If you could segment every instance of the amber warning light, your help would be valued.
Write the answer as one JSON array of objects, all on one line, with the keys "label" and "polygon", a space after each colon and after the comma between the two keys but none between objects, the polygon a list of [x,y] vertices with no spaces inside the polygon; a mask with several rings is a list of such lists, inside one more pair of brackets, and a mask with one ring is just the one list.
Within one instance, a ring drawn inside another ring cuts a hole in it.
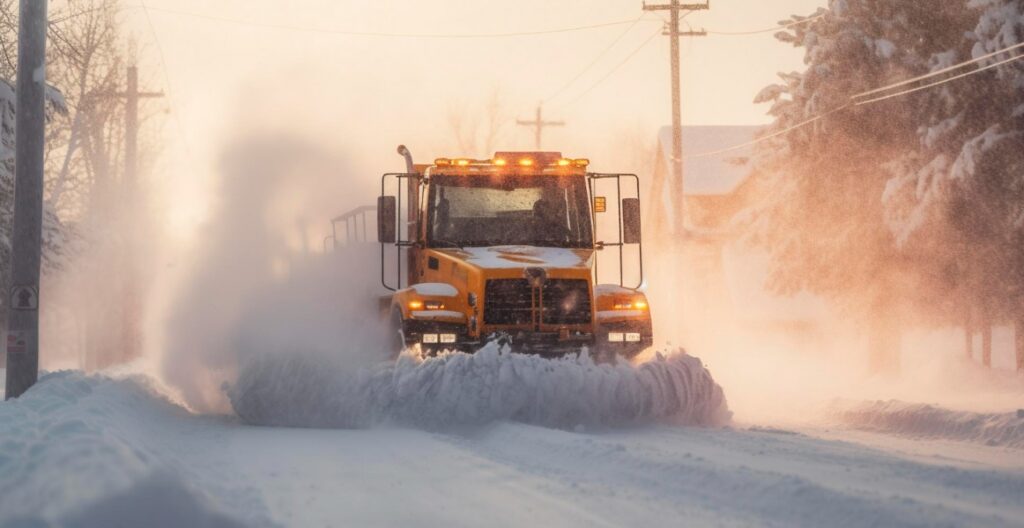
[{"label": "amber warning light", "polygon": [[[514,164],[523,167],[532,167],[537,166],[544,167],[571,168],[569,167],[585,168],[590,164],[588,159],[557,158],[529,156],[513,158]],[[506,167],[510,161],[507,157],[496,157],[489,160],[478,160],[467,158],[436,158],[433,163],[439,167],[450,167],[467,168],[471,166],[487,166]]]}]

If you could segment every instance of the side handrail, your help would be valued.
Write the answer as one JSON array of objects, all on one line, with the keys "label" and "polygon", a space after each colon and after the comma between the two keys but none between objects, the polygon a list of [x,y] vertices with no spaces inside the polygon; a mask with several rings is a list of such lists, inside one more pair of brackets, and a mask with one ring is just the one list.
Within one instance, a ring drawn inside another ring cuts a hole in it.
[{"label": "side handrail", "polygon": [[[588,173],[593,228],[596,236],[597,226],[597,215],[593,203],[595,193],[594,184],[595,180],[616,178],[616,209],[618,213],[618,242],[595,242],[595,248],[614,247],[618,248],[620,285],[625,288],[624,273],[624,228],[622,212],[622,178],[628,178],[633,180],[637,198],[640,198],[640,188],[639,179],[636,174],[614,174]],[[643,287],[644,281],[643,250],[643,236],[641,235],[638,247],[639,280],[636,286],[629,289],[637,290]],[[597,280],[598,268],[597,256],[595,254],[594,266],[595,280]]]},{"label": "side handrail", "polygon": [[[406,213],[406,222],[402,223],[403,213],[403,189],[403,180],[408,185],[410,180],[418,180],[422,177],[417,173],[386,173],[381,176],[381,196],[386,196],[386,185],[388,178],[394,178],[396,187],[396,225],[415,226],[416,219],[410,219]],[[381,283],[384,288],[391,291],[396,291],[402,288],[402,249],[416,245],[414,241],[403,237],[403,229],[396,229],[397,241],[393,244],[396,248],[396,285],[392,286],[387,283],[384,261],[385,261],[386,243],[381,243]]]}]

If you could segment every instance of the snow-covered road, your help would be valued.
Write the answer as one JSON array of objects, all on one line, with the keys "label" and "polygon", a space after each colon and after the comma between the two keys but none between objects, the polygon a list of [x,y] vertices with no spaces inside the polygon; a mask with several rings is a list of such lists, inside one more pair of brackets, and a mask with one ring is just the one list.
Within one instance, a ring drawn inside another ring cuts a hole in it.
[{"label": "snow-covered road", "polygon": [[668,525],[895,526],[1024,526],[1024,473],[1019,449],[985,448],[989,459],[982,461],[913,454],[782,431],[739,427],[713,429],[662,425],[568,431],[502,421],[483,426],[448,428],[439,433],[391,426],[356,430],[296,429],[246,426],[231,417],[194,415],[154,394],[139,382],[61,373],[49,377],[19,401],[0,404],[0,523],[13,526],[32,517],[66,525],[95,526],[108,524],[112,512],[135,517],[138,526],[251,526],[664,526]]}]

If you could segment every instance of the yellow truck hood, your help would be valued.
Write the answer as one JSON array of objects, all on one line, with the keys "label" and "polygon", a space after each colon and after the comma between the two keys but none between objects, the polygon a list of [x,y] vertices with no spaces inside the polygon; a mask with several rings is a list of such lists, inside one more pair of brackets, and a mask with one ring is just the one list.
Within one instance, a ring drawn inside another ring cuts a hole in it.
[{"label": "yellow truck hood", "polygon": [[520,269],[526,267],[591,269],[594,251],[589,249],[580,249],[522,246],[495,246],[493,247],[470,247],[459,249],[444,249],[438,251],[480,269]]}]

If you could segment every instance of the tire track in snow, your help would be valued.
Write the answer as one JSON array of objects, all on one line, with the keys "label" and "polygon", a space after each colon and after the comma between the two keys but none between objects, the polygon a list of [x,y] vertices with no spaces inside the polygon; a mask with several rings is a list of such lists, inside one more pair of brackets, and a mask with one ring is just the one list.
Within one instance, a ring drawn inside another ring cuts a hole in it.
[{"label": "tire track in snow", "polygon": [[[788,526],[884,526],[905,527],[930,526],[1020,526],[1020,502],[1011,499],[1024,487],[1024,476],[933,467],[902,461],[867,450],[829,466],[835,443],[800,437],[786,448],[797,461],[781,460],[763,454],[766,439],[762,435],[726,430],[674,430],[664,434],[656,430],[619,431],[586,435],[513,424],[503,424],[450,437],[451,441],[485,457],[556,480],[587,483],[590,493],[604,494],[605,500],[596,500],[594,506],[610,516],[618,515],[622,503],[643,505],[635,515],[648,515],[652,519],[713,517],[717,523],[745,525],[778,524]],[[792,437],[767,439],[768,443],[790,444]],[[846,474],[851,470],[862,474],[855,483]]]}]

